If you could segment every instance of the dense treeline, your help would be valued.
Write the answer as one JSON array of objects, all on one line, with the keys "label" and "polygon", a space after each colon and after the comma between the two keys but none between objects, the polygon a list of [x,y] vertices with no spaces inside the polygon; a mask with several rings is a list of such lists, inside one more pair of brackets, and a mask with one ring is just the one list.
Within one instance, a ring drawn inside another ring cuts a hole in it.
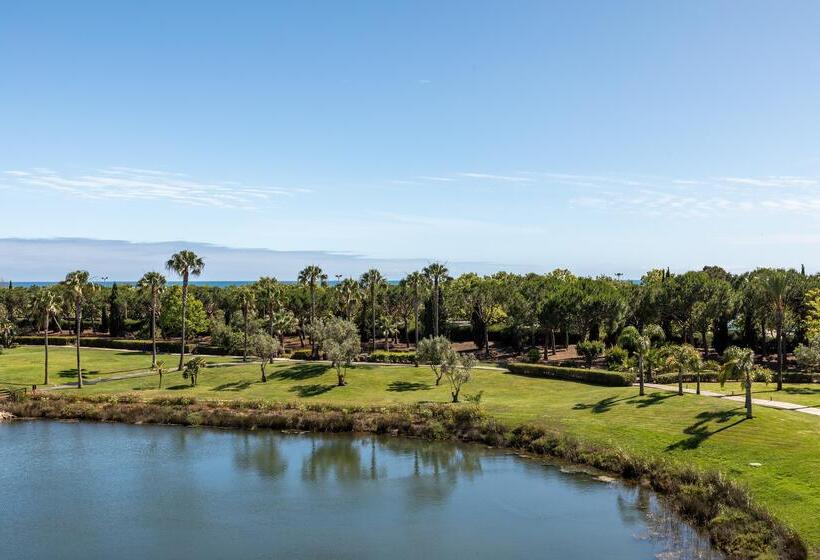
[{"label": "dense treeline", "polygon": [[[438,262],[397,282],[387,282],[377,270],[328,285],[326,273],[316,266],[305,267],[295,285],[267,277],[245,286],[217,287],[188,285],[188,273],[169,261],[169,268],[184,278],[183,286],[168,286],[160,273],[149,273],[137,284],[102,287],[72,273],[64,283],[50,288],[9,286],[0,291],[0,336],[8,344],[15,335],[42,333],[46,330],[75,334],[79,323],[83,332],[138,339],[179,339],[185,324],[188,340],[198,340],[234,353],[241,353],[255,333],[264,331],[284,344],[286,336],[297,336],[301,346],[317,352],[310,325],[333,315],[356,323],[365,351],[413,346],[420,338],[441,334],[455,341],[473,340],[481,353],[489,354],[491,343],[523,353],[538,347],[544,360],[560,349],[578,341],[578,354],[597,356],[607,352],[608,363],[619,360],[622,345],[628,356],[635,354],[623,334],[655,327],[665,341],[693,345],[706,357],[720,355],[731,345],[748,347],[761,356],[772,355],[776,370],[783,369],[787,356],[799,345],[809,343],[820,331],[820,277],[793,270],[763,269],[736,275],[714,266],[677,275],[660,269],[647,272],[638,283],[606,277],[579,277],[560,269],[547,274],[518,275],[502,272],[487,277],[469,273],[453,278]],[[197,274],[204,265],[200,259],[196,268]]]}]

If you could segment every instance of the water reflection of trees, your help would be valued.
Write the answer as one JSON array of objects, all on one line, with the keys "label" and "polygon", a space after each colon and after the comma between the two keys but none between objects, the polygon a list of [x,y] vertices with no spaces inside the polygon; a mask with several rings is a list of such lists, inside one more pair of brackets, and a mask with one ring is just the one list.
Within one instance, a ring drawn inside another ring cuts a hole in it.
[{"label": "water reflection of trees", "polygon": [[234,465],[243,470],[254,471],[261,475],[272,478],[278,478],[284,473],[287,467],[287,463],[279,448],[280,438],[279,434],[269,433],[265,434],[244,434],[236,438],[234,454]]},{"label": "water reflection of trees", "polygon": [[648,488],[638,486],[636,487],[623,487],[618,490],[617,508],[621,518],[626,526],[641,527],[643,532],[639,537],[654,541],[662,550],[657,557],[672,560],[719,560],[723,558],[721,554],[712,549],[708,537],[702,535],[684,521],[656,494]]}]

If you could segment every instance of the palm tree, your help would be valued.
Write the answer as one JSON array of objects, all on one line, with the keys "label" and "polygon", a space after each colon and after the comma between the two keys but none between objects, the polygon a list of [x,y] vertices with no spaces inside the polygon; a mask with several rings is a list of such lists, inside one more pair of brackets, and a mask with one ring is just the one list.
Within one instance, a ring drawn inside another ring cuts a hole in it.
[{"label": "palm tree", "polygon": [[732,346],[726,349],[724,353],[724,363],[720,373],[720,381],[722,386],[728,378],[739,378],[745,389],[745,397],[746,419],[752,419],[752,382],[754,366],[754,354],[751,349]]},{"label": "palm tree", "polygon": [[[315,294],[317,286],[326,286],[328,276],[322,270],[318,265],[310,265],[301,270],[298,276],[298,282],[308,287],[310,294],[311,303],[310,318],[311,326],[315,321]],[[317,354],[317,349],[314,338],[311,334],[311,348],[314,359]]]},{"label": "palm tree", "polygon": [[166,279],[160,272],[148,272],[137,282],[137,287],[150,298],[151,306],[151,322],[150,329],[152,341],[152,362],[151,369],[157,369],[156,327],[156,320],[158,312],[159,298],[160,294],[164,291],[166,284]]},{"label": "palm tree", "polygon": [[701,365],[701,360],[699,352],[690,344],[683,344],[669,347],[669,365],[678,370],[678,394],[683,396],[683,374],[687,371],[693,371],[698,373],[697,392],[700,395],[700,379],[699,372]]},{"label": "palm tree", "polygon": [[789,287],[788,277],[785,270],[779,269],[766,271],[758,277],[764,296],[774,312],[777,343],[778,363],[777,391],[782,390],[782,379],[784,363],[784,324],[786,304],[786,298]]},{"label": "palm tree", "polygon": [[342,314],[346,320],[350,320],[352,313],[352,308],[359,296],[359,287],[355,280],[348,278],[339,283],[337,287]]},{"label": "palm tree", "polygon": [[44,385],[48,385],[49,381],[49,364],[48,360],[50,319],[52,315],[56,315],[59,311],[60,303],[59,297],[49,288],[37,290],[32,301],[32,314],[36,317],[41,317],[44,334]]},{"label": "palm tree", "polygon": [[284,337],[286,333],[291,332],[296,329],[298,322],[296,318],[292,312],[288,310],[281,310],[276,312],[275,313],[273,319],[273,327],[275,334],[279,337],[281,349],[285,350],[285,344]]},{"label": "palm tree", "polygon": [[412,292],[414,315],[415,337],[415,345],[417,348],[419,341],[419,306],[423,292],[427,286],[427,278],[421,273],[416,271],[406,276],[406,282]]},{"label": "palm tree", "polygon": [[81,342],[82,320],[82,307],[86,294],[89,289],[89,273],[86,271],[79,270],[67,274],[63,283],[66,287],[73,298],[75,311],[76,354],[78,385],[79,390],[83,387],[83,383],[81,371]]},{"label": "palm tree", "polygon": [[360,277],[360,283],[365,290],[369,293],[371,302],[372,320],[372,334],[373,338],[372,349],[374,352],[376,348],[376,299],[378,290],[386,283],[381,273],[376,269],[370,269]]},{"label": "palm tree", "polygon": [[637,328],[633,326],[629,326],[624,329],[619,337],[618,342],[622,347],[630,349],[636,354],[638,361],[639,383],[639,395],[643,397],[645,393],[644,386],[644,359],[651,346],[651,341],[649,337],[639,332]]},{"label": "palm tree", "polygon": [[183,282],[182,291],[182,325],[181,348],[178,370],[182,371],[186,345],[186,322],[188,285],[190,275],[199,276],[202,272],[204,268],[204,260],[193,252],[188,250],[183,250],[172,255],[170,259],[166,262],[166,269],[174,272],[180,276]]},{"label": "palm tree", "polygon": [[281,296],[281,287],[276,278],[268,277],[261,277],[256,284],[257,299],[264,312],[268,319],[269,333],[272,337],[274,334],[274,324],[273,319],[275,311],[279,304]]},{"label": "palm tree", "polygon": [[243,286],[239,291],[237,297],[240,307],[243,319],[243,362],[247,362],[248,354],[249,320],[250,313],[255,301],[254,294],[251,288],[247,286]]},{"label": "palm tree", "polygon": [[439,313],[440,283],[447,278],[448,270],[444,264],[435,262],[422,269],[424,274],[432,283],[433,287],[434,332],[432,336],[437,337],[439,334]]}]

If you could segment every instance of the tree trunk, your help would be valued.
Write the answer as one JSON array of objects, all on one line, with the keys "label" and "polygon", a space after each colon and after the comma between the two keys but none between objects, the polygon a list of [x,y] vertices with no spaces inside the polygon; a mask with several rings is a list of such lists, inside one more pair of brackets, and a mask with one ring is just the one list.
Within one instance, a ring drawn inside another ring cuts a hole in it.
[{"label": "tree trunk", "polygon": [[556,355],[556,343],[555,328],[551,329],[550,328],[551,347],[551,351],[552,355]]},{"label": "tree trunk", "polygon": [[452,401],[452,403],[457,403],[460,401],[458,400],[460,389],[456,389],[453,391],[451,391]]},{"label": "tree trunk", "polygon": [[778,366],[777,391],[782,391],[782,383],[784,363],[784,352],[783,329],[783,324],[782,315],[778,317],[777,332],[778,356]]},{"label": "tree trunk", "polygon": [[375,287],[371,287],[371,296],[372,318],[372,337],[373,335],[372,351],[375,352],[376,348],[376,319],[375,296]]},{"label": "tree trunk", "polygon": [[263,358],[261,366],[260,364],[262,382],[265,383],[267,382],[266,371],[266,365],[267,361]]},{"label": "tree trunk", "polygon": [[243,310],[244,329],[243,336],[243,362],[247,362],[248,354],[248,310]]},{"label": "tree trunk", "polygon": [[157,297],[156,290],[152,294],[152,306],[151,311],[152,315],[151,320],[152,353],[152,369],[155,369],[157,366],[157,359],[156,336],[156,319]]},{"label": "tree trunk", "polygon": [[185,352],[186,330],[187,299],[188,281],[189,277],[187,269],[183,275],[182,300],[182,318],[181,341],[181,349],[178,370],[182,372]]},{"label": "tree trunk", "polygon": [[701,333],[703,340],[703,344],[704,360],[709,358],[708,357],[709,353],[709,348],[707,334],[708,336],[708,331],[705,331]]},{"label": "tree trunk", "polygon": [[545,333],[544,348],[544,354],[543,352],[544,361],[548,361],[549,360],[550,344],[550,333],[548,329]]},{"label": "tree trunk", "polygon": [[683,394],[683,370],[679,368],[678,383],[678,394],[682,396]]},{"label": "tree trunk", "polygon": [[434,336],[437,337],[439,336],[439,306],[438,283],[438,279],[437,276],[434,280],[434,298],[433,302],[434,310]]},{"label": "tree trunk", "polygon": [[49,340],[48,336],[49,334],[49,317],[48,312],[45,314],[44,321],[45,325],[44,332],[44,385],[48,385],[49,381],[49,366],[48,362]]},{"label": "tree trunk", "polygon": [[752,399],[751,384],[751,380],[747,377],[745,384],[745,395],[746,419],[752,419]]},{"label": "tree trunk", "polygon": [[639,379],[639,395],[643,397],[645,393],[644,384],[644,377],[643,358],[643,354],[639,354],[638,357]]},{"label": "tree trunk", "polygon": [[699,395],[701,394],[700,383],[701,378],[700,377],[700,372],[699,370],[695,372],[696,374],[696,394]]},{"label": "tree trunk", "polygon": [[82,314],[81,303],[78,298],[75,304],[76,308],[75,310],[76,324],[76,358],[78,382],[78,389],[83,388],[83,381],[81,371],[81,332]]},{"label": "tree trunk", "polygon": [[[418,305],[418,297],[417,294],[414,300],[414,328],[415,334],[414,332],[415,344],[415,350],[418,351],[419,336]],[[419,367],[418,361],[419,360],[415,360],[415,367]]]}]

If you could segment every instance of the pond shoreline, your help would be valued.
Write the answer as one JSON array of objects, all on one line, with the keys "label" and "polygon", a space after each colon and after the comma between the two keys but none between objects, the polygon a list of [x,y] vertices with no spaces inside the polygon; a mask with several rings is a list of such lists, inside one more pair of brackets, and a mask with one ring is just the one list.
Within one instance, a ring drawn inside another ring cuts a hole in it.
[{"label": "pond shoreline", "polygon": [[237,429],[272,429],[286,431],[380,434],[436,440],[454,439],[508,450],[535,458],[552,458],[578,465],[586,465],[648,487],[662,495],[682,518],[708,535],[714,547],[728,558],[776,557],[790,560],[807,558],[807,549],[797,534],[755,503],[746,490],[720,474],[672,464],[661,458],[635,456],[620,448],[585,442],[554,429],[525,425],[509,428],[487,415],[479,407],[428,404],[384,407],[313,405],[251,401],[200,401],[189,397],[144,399],[131,395],[85,397],[41,394],[13,402],[0,403],[0,408],[21,419],[28,418],[218,427]]}]

